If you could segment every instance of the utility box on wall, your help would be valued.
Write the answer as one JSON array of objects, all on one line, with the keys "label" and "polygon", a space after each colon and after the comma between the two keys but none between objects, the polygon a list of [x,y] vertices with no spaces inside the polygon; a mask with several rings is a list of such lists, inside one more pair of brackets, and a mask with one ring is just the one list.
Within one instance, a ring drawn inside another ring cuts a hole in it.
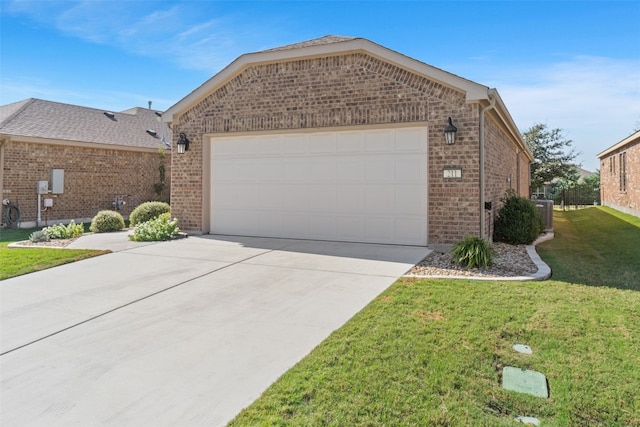
[{"label": "utility box on wall", "polygon": [[64,194],[64,169],[51,169],[51,194]]},{"label": "utility box on wall", "polygon": [[44,194],[48,194],[49,190],[48,185],[49,185],[48,181],[42,180],[38,181],[37,182],[37,194],[44,195]]}]

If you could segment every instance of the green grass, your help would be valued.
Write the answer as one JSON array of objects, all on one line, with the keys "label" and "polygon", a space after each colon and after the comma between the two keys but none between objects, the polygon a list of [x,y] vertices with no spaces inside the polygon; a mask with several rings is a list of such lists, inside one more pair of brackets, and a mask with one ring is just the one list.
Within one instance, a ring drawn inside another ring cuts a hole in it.
[{"label": "green grass", "polygon": [[110,251],[82,250],[66,250],[47,248],[8,248],[8,244],[17,241],[28,240],[29,236],[35,229],[28,229],[8,230],[2,229],[0,232],[0,280],[18,276],[68,263],[78,261],[107,253]]},{"label": "green grass", "polygon": [[622,213],[610,208],[598,207],[572,211],[556,212],[554,216],[554,226],[555,238],[538,246],[537,250],[540,255],[552,268],[553,279],[566,282],[596,286],[606,286],[640,291],[640,218]]},{"label": "green grass", "polygon": [[[554,280],[543,282],[481,282],[453,280],[399,280],[270,387],[260,398],[236,417],[231,426],[417,426],[510,426],[516,414],[538,417],[544,426],[640,426],[640,295],[637,282],[629,281],[627,276],[637,277],[640,263],[628,264],[627,259],[640,260],[640,247],[637,236],[640,226],[633,218],[601,208],[591,208],[584,211],[557,212],[555,218],[556,239],[544,246],[562,246],[553,252]],[[546,399],[504,390],[501,386],[501,368],[507,365],[536,370],[547,375],[550,387],[550,398]],[[529,344],[534,355],[521,355],[510,348],[515,343]],[[558,272],[562,263],[571,263],[575,266]],[[598,265],[582,266],[585,258]],[[614,274],[619,267],[626,270],[625,275]],[[563,242],[571,236],[572,243]],[[592,271],[586,275],[581,268]]]}]

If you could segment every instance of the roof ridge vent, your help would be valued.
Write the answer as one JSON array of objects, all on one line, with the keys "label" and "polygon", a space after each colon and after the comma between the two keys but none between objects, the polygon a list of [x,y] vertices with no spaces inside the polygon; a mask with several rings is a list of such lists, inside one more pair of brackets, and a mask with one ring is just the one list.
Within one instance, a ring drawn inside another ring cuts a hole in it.
[{"label": "roof ridge vent", "polygon": [[115,113],[114,113],[110,111],[105,111],[103,114],[107,117],[112,120],[116,120],[115,117]]}]

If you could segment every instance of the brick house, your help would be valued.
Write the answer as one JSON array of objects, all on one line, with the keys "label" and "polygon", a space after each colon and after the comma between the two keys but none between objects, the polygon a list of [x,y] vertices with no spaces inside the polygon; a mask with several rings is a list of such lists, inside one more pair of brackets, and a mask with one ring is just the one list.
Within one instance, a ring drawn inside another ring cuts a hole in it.
[{"label": "brick house", "polygon": [[600,153],[596,156],[600,159],[601,204],[640,217],[640,130]]},{"label": "brick house", "polygon": [[[154,185],[160,182],[160,152],[162,132],[160,113],[150,109],[135,108],[121,112],[113,112],[36,99],[28,99],[0,107],[0,192],[3,198],[17,204],[21,212],[20,226],[24,228],[70,221],[88,222],[98,211],[111,208],[116,195],[127,195],[121,212],[126,219],[133,208],[144,201],[163,199],[169,200],[171,152],[165,153],[166,187],[158,197]],[[48,181],[49,193],[41,195],[38,209],[37,181]],[[52,203],[53,207],[45,207],[45,203]],[[1,219],[5,222],[4,210]],[[37,216],[40,209],[40,222]]]},{"label": "brick house", "polygon": [[[428,65],[362,38],[329,36],[241,56],[165,112],[162,118],[172,126],[174,144],[182,133],[190,143],[187,152],[172,156],[172,214],[181,220],[181,229],[205,233],[417,245],[455,242],[470,234],[490,239],[494,217],[500,199],[509,188],[526,197],[529,189],[529,165],[533,158],[497,91]],[[450,117],[457,130],[454,144],[446,144],[444,131]]]}]

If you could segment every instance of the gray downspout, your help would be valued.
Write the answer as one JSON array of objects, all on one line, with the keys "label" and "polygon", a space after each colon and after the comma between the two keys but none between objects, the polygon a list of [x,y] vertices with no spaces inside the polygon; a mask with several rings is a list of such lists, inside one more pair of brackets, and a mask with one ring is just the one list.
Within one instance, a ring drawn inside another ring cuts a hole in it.
[{"label": "gray downspout", "polygon": [[485,165],[485,149],[484,145],[485,139],[485,112],[495,107],[495,89],[488,89],[487,97],[489,98],[490,104],[480,110],[479,125],[479,193],[480,191],[479,200],[480,217],[479,224],[479,236],[481,239],[485,239]]}]

